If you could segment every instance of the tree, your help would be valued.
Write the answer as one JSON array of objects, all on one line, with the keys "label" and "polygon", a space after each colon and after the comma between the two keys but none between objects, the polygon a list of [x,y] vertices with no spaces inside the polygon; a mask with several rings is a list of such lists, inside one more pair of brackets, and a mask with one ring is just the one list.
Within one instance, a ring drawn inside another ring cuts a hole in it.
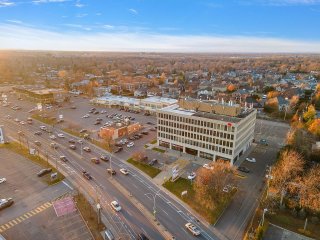
[{"label": "tree", "polygon": [[319,186],[320,178],[320,165],[315,165],[315,166],[311,168],[309,172],[304,177],[302,182],[300,186],[299,197],[300,195],[300,203],[301,207],[307,208],[313,212],[320,212],[320,190]]},{"label": "tree", "polygon": [[274,98],[278,96],[279,96],[279,92],[277,91],[270,91],[269,93],[268,91],[267,98],[269,99]]},{"label": "tree", "polygon": [[291,182],[295,182],[296,178],[300,175],[302,174],[304,165],[305,163],[301,155],[294,150],[285,150],[280,154],[280,158],[279,160],[274,167],[272,173],[273,179],[271,182],[272,187],[274,188],[276,193],[281,194],[283,190],[284,191],[288,190],[288,184]]},{"label": "tree", "polygon": [[133,160],[140,162],[146,162],[148,158],[146,157],[146,153],[143,151],[139,151],[134,153],[133,154],[132,156]]},{"label": "tree", "polygon": [[236,86],[233,84],[229,84],[227,87],[227,91],[230,92],[234,92],[236,90]]},{"label": "tree", "polygon": [[[205,207],[212,210],[221,202],[228,196],[228,193],[222,192],[223,188],[229,184],[233,186],[236,182],[235,173],[236,172],[235,167],[231,166],[230,167],[230,163],[222,160],[211,163],[210,166],[213,169],[200,168],[197,172],[197,177],[194,183],[193,188],[195,192],[195,195],[198,201],[202,203]],[[231,188],[229,194],[231,194]]]},{"label": "tree", "polygon": [[307,112],[304,113],[303,116],[304,121],[308,124],[310,124],[312,122],[316,115],[316,111],[314,106],[313,105],[309,105],[308,108]]},{"label": "tree", "polygon": [[313,120],[309,127],[308,126],[308,131],[313,134],[319,137],[320,137],[320,119],[318,118],[314,120]]}]

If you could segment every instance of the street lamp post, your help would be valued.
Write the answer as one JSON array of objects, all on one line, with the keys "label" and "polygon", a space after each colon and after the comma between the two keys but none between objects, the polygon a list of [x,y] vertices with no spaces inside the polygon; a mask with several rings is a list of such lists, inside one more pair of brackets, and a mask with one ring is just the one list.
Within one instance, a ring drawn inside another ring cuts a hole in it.
[{"label": "street lamp post", "polygon": [[263,208],[263,213],[262,217],[261,226],[263,226],[265,217],[265,213],[269,210],[266,208],[264,210]]},{"label": "street lamp post", "polygon": [[148,195],[148,194],[152,196],[153,198],[153,203],[154,201],[153,208],[153,214],[155,219],[156,217],[156,197],[158,196],[161,189],[160,189],[153,195],[150,193],[145,194]]}]

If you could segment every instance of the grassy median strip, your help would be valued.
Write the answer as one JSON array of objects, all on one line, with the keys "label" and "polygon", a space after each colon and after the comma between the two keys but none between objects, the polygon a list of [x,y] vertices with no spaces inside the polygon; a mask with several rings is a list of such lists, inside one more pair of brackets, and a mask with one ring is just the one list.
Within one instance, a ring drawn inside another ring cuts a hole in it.
[{"label": "grassy median strip", "polygon": [[62,132],[63,131],[70,134],[71,135],[72,135],[76,137],[82,138],[83,136],[83,134],[79,133],[80,132],[73,129],[67,128],[62,128]]},{"label": "grassy median strip", "polygon": [[75,200],[77,207],[81,214],[83,218],[86,222],[88,227],[94,238],[94,239],[99,240],[103,240],[103,238],[100,233],[102,231],[106,228],[105,227],[103,223],[98,224],[98,217],[92,206],[90,204],[82,194],[79,194],[75,196]]},{"label": "grassy median strip", "polygon": [[[184,178],[180,178],[174,182],[168,181],[163,184],[163,186],[175,195],[180,199],[186,203],[203,217],[210,223],[213,224],[216,222],[224,210],[228,205],[234,195],[236,191],[234,189],[230,197],[225,199],[222,204],[218,205],[214,210],[214,211],[209,210],[204,206],[201,205],[197,200],[195,196],[195,192],[191,183],[191,181]],[[187,195],[181,196],[182,191],[187,191]]]},{"label": "grassy median strip", "polygon": [[154,167],[147,165],[149,164],[141,163],[136,161],[131,158],[130,158],[126,161],[129,163],[133,165],[137,168],[139,169],[148,175],[152,178],[153,178],[158,175],[161,171],[161,170]]},{"label": "grassy median strip", "polygon": [[154,144],[157,143],[157,139],[155,139],[151,141],[150,144]]},{"label": "grassy median strip", "polygon": [[53,125],[57,122],[56,121],[55,119],[45,118],[41,116],[38,114],[34,114],[31,116],[34,120],[35,119],[49,125]]},{"label": "grassy median strip", "polygon": [[11,142],[7,144],[0,144],[0,148],[4,148],[16,153],[24,157],[41,166],[44,168],[52,168],[52,173],[57,171],[58,175],[57,178],[53,181],[51,181],[50,177],[50,173],[44,176],[40,178],[49,185],[52,185],[58,182],[59,182],[65,178],[60,172],[58,172],[56,168],[52,166],[44,159],[38,155],[33,155],[29,153],[28,148],[25,147],[17,142]]},{"label": "grassy median strip", "polygon": [[152,150],[162,153],[166,152],[165,151],[165,150],[158,148],[154,147],[153,149],[152,147]]}]

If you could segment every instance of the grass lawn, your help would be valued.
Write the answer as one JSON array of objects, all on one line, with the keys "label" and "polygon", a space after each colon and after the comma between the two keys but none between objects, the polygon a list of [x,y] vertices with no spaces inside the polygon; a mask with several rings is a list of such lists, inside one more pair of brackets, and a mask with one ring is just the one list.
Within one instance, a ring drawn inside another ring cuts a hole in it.
[{"label": "grass lawn", "polygon": [[151,141],[150,144],[154,144],[157,143],[157,139],[155,139]]},{"label": "grass lawn", "polygon": [[[52,166],[44,159],[37,155],[31,155],[26,147],[25,147],[17,142],[11,142],[7,144],[0,145],[0,148],[5,148],[18,154],[45,168],[52,168],[52,172],[57,172],[56,168]],[[64,179],[64,175],[63,175],[59,172],[58,171],[58,176],[56,180],[52,181],[51,182],[50,175],[50,173],[44,176],[40,178],[49,185],[52,185]]]},{"label": "grass lawn", "polygon": [[274,215],[267,215],[267,219],[272,223],[279,226],[292,231],[312,238],[319,239],[320,239],[320,224],[315,224],[311,223],[310,219],[308,219],[307,230],[306,228],[307,232],[303,234],[304,223],[305,225],[305,219],[301,219],[297,217],[292,216],[288,211],[279,211]]},{"label": "grass lawn", "polygon": [[141,163],[136,161],[131,158],[130,158],[126,161],[129,163],[133,165],[137,168],[144,172],[152,178],[153,178],[158,175],[161,171],[161,170],[154,167],[150,166],[147,164]]},{"label": "grass lawn", "polygon": [[98,225],[97,213],[95,212],[93,208],[82,194],[79,194],[75,196],[75,201],[78,209],[85,220],[86,221],[89,228],[94,237],[94,239],[99,240],[103,240],[103,238],[100,233],[102,231],[105,229],[105,226],[101,223]]},{"label": "grass lawn", "polygon": [[49,118],[44,118],[42,117],[38,114],[33,114],[31,117],[46,124],[50,125],[54,125],[56,122],[56,120],[51,119],[48,117]]},{"label": "grass lawn", "polygon": [[152,149],[152,150],[157,151],[161,153],[164,153],[166,151],[155,147],[153,148]]},{"label": "grass lawn", "polygon": [[[228,205],[234,195],[236,191],[237,190],[233,190],[231,195],[222,202],[224,203],[221,204],[213,211],[210,210],[198,203],[195,198],[195,191],[194,191],[192,186],[191,181],[183,178],[180,178],[174,182],[168,181],[163,184],[164,187],[174,194],[183,201],[196,211],[210,223],[213,224],[215,223],[221,214]],[[188,191],[187,195],[186,195],[182,197],[181,194],[182,191]]]}]

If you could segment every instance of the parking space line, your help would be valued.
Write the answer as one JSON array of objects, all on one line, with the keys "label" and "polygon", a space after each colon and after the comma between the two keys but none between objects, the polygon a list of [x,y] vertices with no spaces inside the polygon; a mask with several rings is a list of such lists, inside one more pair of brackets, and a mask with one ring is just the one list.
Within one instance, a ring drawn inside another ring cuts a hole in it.
[{"label": "parking space line", "polygon": [[27,219],[39,213],[52,206],[53,205],[49,202],[47,202],[43,204],[35,209],[32,210],[6,223],[2,225],[0,225],[0,233],[5,231],[16,225],[17,225]]}]

